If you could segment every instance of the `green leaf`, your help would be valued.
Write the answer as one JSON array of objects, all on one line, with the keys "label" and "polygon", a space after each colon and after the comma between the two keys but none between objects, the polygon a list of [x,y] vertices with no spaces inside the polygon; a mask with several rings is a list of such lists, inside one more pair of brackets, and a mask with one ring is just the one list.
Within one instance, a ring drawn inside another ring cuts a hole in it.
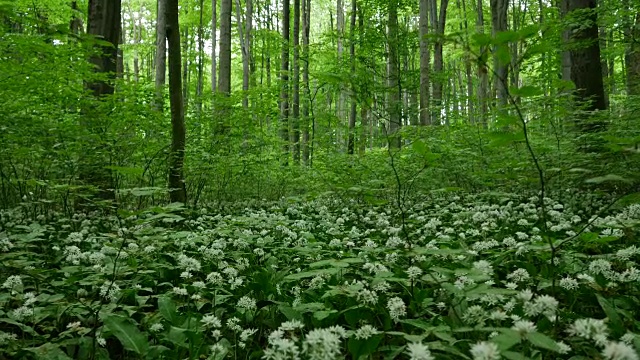
[{"label": "green leaf", "polygon": [[103,317],[103,321],[106,328],[117,337],[125,349],[132,351],[140,355],[145,355],[148,351],[149,345],[146,336],[138,330],[138,329],[135,325],[131,323],[131,320],[122,316],[114,314],[109,314],[104,316]]},{"label": "green leaf", "polygon": [[41,360],[71,360],[72,358],[67,355],[62,349],[60,349],[58,345],[51,343],[46,343],[36,348],[30,348],[24,349],[34,354],[35,358]]},{"label": "green leaf", "polygon": [[617,175],[613,174],[607,174],[607,175],[588,179],[585,181],[586,183],[599,184],[607,182],[622,182],[627,183],[631,182],[627,179]]},{"label": "green leaf", "polygon": [[538,332],[533,332],[526,335],[527,340],[532,344],[537,347],[556,352],[560,352],[561,350],[557,343],[553,339],[546,335]]},{"label": "green leaf", "polygon": [[352,359],[356,360],[362,357],[366,357],[375,352],[383,337],[382,333],[377,335],[374,335],[367,339],[360,339],[350,338],[348,342],[348,348],[349,352],[352,356]]},{"label": "green leaf", "polygon": [[505,352],[501,352],[502,356],[507,359],[512,360],[528,360],[529,358],[519,353],[511,351],[503,351]]},{"label": "green leaf", "polygon": [[170,324],[175,325],[178,323],[178,316],[176,306],[173,300],[168,296],[160,296],[158,299],[158,306],[160,313],[164,319],[168,321]]},{"label": "green leaf", "polygon": [[496,343],[501,351],[505,351],[521,342],[521,337],[519,333],[513,330],[509,329],[504,329],[500,334],[496,336],[491,339],[492,342]]},{"label": "green leaf", "polygon": [[512,95],[517,96],[524,98],[529,97],[538,96],[543,94],[543,90],[539,87],[538,86],[524,85],[526,86],[518,87],[511,87],[510,91],[511,91]]},{"label": "green leaf", "polygon": [[622,319],[618,313],[613,305],[609,301],[599,294],[596,294],[598,302],[608,318],[610,326],[609,326],[613,331],[614,337],[618,337],[622,335],[626,332],[624,324]]},{"label": "green leaf", "polygon": [[287,305],[279,305],[278,308],[282,314],[286,316],[288,320],[298,320],[302,321],[303,320],[303,316],[300,312],[295,310],[291,307]]}]

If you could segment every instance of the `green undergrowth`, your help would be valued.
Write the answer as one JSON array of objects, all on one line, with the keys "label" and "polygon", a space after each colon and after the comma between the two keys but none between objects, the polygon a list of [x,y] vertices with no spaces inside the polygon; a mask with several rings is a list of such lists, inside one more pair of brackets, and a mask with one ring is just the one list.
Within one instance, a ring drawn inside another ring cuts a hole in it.
[{"label": "green undergrowth", "polygon": [[221,210],[204,209],[193,211],[171,206],[109,216],[78,213],[70,217],[54,212],[33,215],[26,206],[0,212],[0,358],[15,359],[259,359],[637,359],[640,348],[640,272],[640,248],[636,246],[640,206],[626,204],[610,206],[614,198],[569,191],[544,199],[544,207],[536,194],[498,194],[442,193],[408,199],[398,208],[330,197],[308,201],[236,202]]}]

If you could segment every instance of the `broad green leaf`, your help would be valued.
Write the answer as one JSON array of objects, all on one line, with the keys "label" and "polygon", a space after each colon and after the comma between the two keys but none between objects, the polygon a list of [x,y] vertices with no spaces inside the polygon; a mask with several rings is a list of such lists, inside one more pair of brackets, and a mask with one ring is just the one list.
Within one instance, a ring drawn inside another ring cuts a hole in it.
[{"label": "broad green leaf", "polygon": [[497,344],[500,350],[503,351],[507,350],[521,342],[521,337],[519,333],[514,330],[509,329],[505,329],[498,335],[492,338],[491,341]]},{"label": "broad green leaf", "polygon": [[525,356],[520,353],[511,351],[505,351],[500,354],[505,358],[509,360],[528,360],[531,359]]},{"label": "broad green leaf", "polygon": [[176,325],[178,321],[178,315],[175,303],[174,303],[173,299],[165,295],[158,298],[158,306],[160,313],[164,319],[168,321],[171,325]]},{"label": "broad green leaf", "polygon": [[539,332],[534,332],[526,334],[526,339],[532,344],[537,347],[556,352],[560,352],[560,348],[554,340],[548,336]]},{"label": "broad green leaf", "polygon": [[597,299],[600,306],[603,310],[607,316],[609,324],[609,328],[613,331],[613,335],[616,337],[623,335],[626,331],[623,320],[622,319],[612,304],[600,294],[596,294]]},{"label": "broad green leaf", "polygon": [[510,91],[511,91],[512,95],[517,96],[524,98],[529,97],[538,96],[543,94],[543,90],[540,87],[536,86],[528,85],[524,85],[526,86],[518,87],[511,87]]},{"label": "broad green leaf", "polygon": [[46,343],[36,348],[30,348],[24,349],[34,354],[34,357],[39,360],[71,360],[72,358],[67,355],[58,345],[51,343]]},{"label": "broad green leaf", "polygon": [[362,357],[366,357],[375,352],[383,337],[382,333],[372,336],[367,339],[360,339],[350,338],[348,342],[348,348],[349,352],[354,360],[360,359]]},{"label": "broad green leaf", "polygon": [[617,175],[613,174],[606,174],[608,175],[597,177],[596,177],[585,180],[586,183],[599,184],[607,182],[622,182],[627,183],[631,182],[627,179]]},{"label": "broad green leaf", "polygon": [[114,314],[110,314],[103,316],[103,321],[106,328],[117,337],[125,349],[132,351],[140,355],[145,355],[148,351],[149,345],[146,336],[137,329],[136,325],[132,324],[131,320],[122,316]]}]

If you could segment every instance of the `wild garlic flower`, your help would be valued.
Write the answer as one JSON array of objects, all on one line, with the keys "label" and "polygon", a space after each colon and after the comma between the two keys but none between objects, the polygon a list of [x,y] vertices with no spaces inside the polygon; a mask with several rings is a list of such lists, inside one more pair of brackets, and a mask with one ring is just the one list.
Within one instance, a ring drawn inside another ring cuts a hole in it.
[{"label": "wild garlic flower", "polygon": [[172,291],[173,291],[174,294],[181,296],[187,296],[188,294],[188,292],[186,288],[177,287],[173,287]]},{"label": "wild garlic flower", "polygon": [[410,266],[406,271],[408,276],[410,280],[414,280],[418,278],[424,272],[419,267],[415,266]]},{"label": "wild garlic flower", "polygon": [[514,324],[511,328],[516,331],[522,335],[523,336],[529,333],[535,332],[537,330],[536,326],[533,322],[526,320],[521,320],[514,322]]},{"label": "wild garlic flower", "polygon": [[208,315],[204,315],[201,321],[203,325],[204,326],[208,328],[220,328],[222,325],[221,321],[219,318],[212,314],[206,314]]},{"label": "wild garlic flower", "polygon": [[252,298],[247,296],[242,296],[239,300],[237,304],[237,307],[248,311],[253,311],[257,309],[256,300]]},{"label": "wild garlic flower", "polygon": [[150,326],[150,331],[153,332],[159,332],[163,330],[164,330],[164,328],[163,324],[159,323],[155,323]]},{"label": "wild garlic flower", "polygon": [[488,261],[484,260],[480,260],[473,263],[473,268],[479,271],[484,275],[489,276],[493,275],[494,272],[493,267]]},{"label": "wild garlic flower", "polygon": [[530,276],[526,269],[520,268],[519,268],[507,275],[507,279],[511,280],[515,282],[522,282],[526,281],[530,279]]},{"label": "wild garlic flower", "polygon": [[379,333],[379,331],[374,327],[368,324],[364,324],[366,325],[363,325],[355,331],[354,335],[356,340],[365,340]]},{"label": "wild garlic flower", "polygon": [[501,359],[501,355],[498,347],[495,343],[483,341],[475,344],[471,347],[470,352],[473,357],[473,360],[497,360]]},{"label": "wild garlic flower", "polygon": [[561,341],[557,342],[556,341],[556,345],[558,346],[558,352],[561,354],[568,354],[572,350],[570,346],[567,344]]},{"label": "wild garlic flower", "polygon": [[282,323],[281,324],[278,329],[282,331],[293,331],[304,328],[304,324],[300,321],[295,319],[290,321],[286,321]]},{"label": "wild garlic flower", "polygon": [[406,352],[410,360],[435,360],[435,356],[432,356],[427,346],[421,343],[413,342],[408,344],[406,348]]},{"label": "wild garlic flower", "polygon": [[579,286],[579,284],[577,280],[569,276],[562,278],[559,282],[559,286],[564,289],[569,291],[577,289]]},{"label": "wild garlic flower", "polygon": [[239,325],[240,321],[241,320],[236,317],[232,317],[227,320],[227,324],[226,324],[229,329],[235,332],[239,332],[242,331],[242,327]]},{"label": "wild garlic flower", "polygon": [[114,282],[109,281],[105,281],[101,287],[99,291],[100,295],[103,297],[107,300],[113,302],[119,297],[120,293],[120,289],[118,285]]},{"label": "wild garlic flower", "polygon": [[604,346],[607,340],[608,332],[609,331],[604,321],[600,319],[587,318],[576,320],[567,330],[571,336],[576,336],[581,337],[587,340],[595,340],[597,345]]},{"label": "wild garlic flower", "polygon": [[400,317],[406,316],[406,307],[403,301],[400,297],[394,297],[389,299],[387,303],[387,308],[389,312],[391,319],[396,322],[400,320]]},{"label": "wild garlic flower", "polygon": [[294,341],[290,339],[283,338],[280,336],[274,336],[273,332],[269,337],[269,347],[265,350],[263,355],[263,359],[268,360],[300,360],[300,351],[298,347]]},{"label": "wild garlic flower", "polygon": [[343,358],[340,353],[342,333],[338,330],[336,326],[331,328],[311,330],[305,337],[303,344],[303,351],[309,360],[326,360]]},{"label": "wild garlic flower", "polygon": [[608,360],[639,360],[640,358],[638,354],[633,347],[622,342],[617,342],[613,341],[607,343],[604,348],[602,352],[603,357]]}]

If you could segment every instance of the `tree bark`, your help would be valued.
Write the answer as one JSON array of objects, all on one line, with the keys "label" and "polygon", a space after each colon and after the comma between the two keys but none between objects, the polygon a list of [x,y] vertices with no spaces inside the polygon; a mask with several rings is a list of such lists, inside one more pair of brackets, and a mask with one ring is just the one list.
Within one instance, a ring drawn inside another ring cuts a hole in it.
[{"label": "tree bark", "polygon": [[217,62],[216,51],[217,41],[216,43],[217,35],[217,0],[212,0],[212,17],[211,26],[212,38],[211,61],[211,86],[212,94],[215,94],[217,90]]},{"label": "tree bark", "polygon": [[303,66],[302,75],[303,87],[305,94],[302,103],[302,137],[303,151],[302,149],[303,162],[305,165],[309,165],[310,155],[310,129],[309,119],[311,95],[309,80],[309,46],[310,24],[310,16],[311,4],[310,0],[302,0],[302,13],[303,17],[302,32],[302,60]]},{"label": "tree bark", "polygon": [[292,140],[293,146],[293,160],[294,164],[300,164],[300,83],[299,51],[300,25],[300,0],[294,0],[294,23],[293,46],[293,103],[292,124],[293,136]]},{"label": "tree bark", "polygon": [[635,96],[640,95],[640,13],[636,13],[635,18],[629,19],[625,33],[625,39],[626,45],[625,57],[626,75],[627,91],[628,95]]},{"label": "tree bark", "polygon": [[[508,63],[502,61],[498,55],[498,46],[494,46],[493,66],[495,74],[494,79],[494,85],[498,102],[498,108],[501,109],[507,105],[508,97],[507,89]],[[506,31],[508,27],[508,22],[507,13],[509,4],[508,0],[490,0],[490,6],[492,21],[492,36],[495,38],[498,33]],[[508,46],[508,44],[500,45],[501,46]]]},{"label": "tree bark", "polygon": [[397,133],[401,127],[401,90],[399,72],[398,45],[398,0],[389,0],[388,19],[388,46],[389,50],[388,57],[388,94],[389,128],[387,134],[389,147],[394,148],[401,148],[401,137]]},{"label": "tree bark", "polygon": [[183,168],[186,133],[184,118],[181,77],[181,50],[179,20],[178,0],[167,0],[166,15],[167,26],[166,31],[168,43],[169,83],[172,132],[171,152],[169,159],[169,179],[168,177],[169,193],[171,202],[178,202],[186,204],[187,200],[186,190],[183,172]]},{"label": "tree bark", "polygon": [[420,66],[420,107],[419,111],[420,123],[422,125],[427,125],[431,124],[430,113],[430,80],[429,76],[430,60],[429,41],[427,37],[429,33],[429,19],[428,15],[429,11],[429,7],[428,0],[419,0],[419,28]]},{"label": "tree bark", "polygon": [[199,3],[200,8],[199,11],[199,24],[197,33],[198,39],[198,61],[196,93],[196,106],[197,114],[200,115],[202,111],[203,102],[202,95],[203,97],[204,79],[204,0],[200,0]]},{"label": "tree bark", "polygon": [[[352,155],[355,151],[355,139],[357,108],[356,90],[352,85],[351,94],[351,102],[349,118],[349,128],[347,152]],[[350,60],[351,74],[356,75],[355,41],[356,39],[356,22],[357,0],[351,0],[350,42]]]},{"label": "tree bark", "polygon": [[156,92],[155,107],[157,111],[162,112],[164,105],[164,88],[166,81],[166,0],[157,0],[157,15],[156,38],[155,72],[155,88]]},{"label": "tree bark", "polygon": [[433,119],[431,119],[433,124],[440,124],[440,117],[442,110],[443,88],[445,80],[444,77],[444,62],[443,58],[444,32],[446,21],[446,13],[448,5],[448,0],[441,0],[440,7],[438,10],[436,0],[430,0],[431,7],[430,18],[436,37],[434,44],[434,64],[433,69],[435,77],[435,81],[433,81],[433,104],[434,110],[432,114]]},{"label": "tree bark", "polygon": [[220,39],[219,43],[220,51],[219,66],[218,91],[226,95],[230,95],[231,91],[231,24],[232,4],[232,0],[220,0]]},{"label": "tree bark", "polygon": [[[489,84],[488,77],[487,50],[486,46],[480,46],[480,55],[478,61],[478,76],[480,80],[478,88],[479,116],[481,122],[484,127],[487,127],[488,123],[487,119],[488,111],[488,90]],[[476,29],[477,33],[482,34],[484,33],[484,23],[483,4],[483,0],[477,0],[476,10],[477,14]]]},{"label": "tree bark", "polygon": [[289,22],[290,14],[290,7],[289,0],[283,0],[282,21],[282,45],[281,68],[281,83],[280,106],[281,125],[280,126],[280,136],[283,143],[281,159],[283,165],[288,165],[290,148],[289,129],[289,56],[290,26]]}]

